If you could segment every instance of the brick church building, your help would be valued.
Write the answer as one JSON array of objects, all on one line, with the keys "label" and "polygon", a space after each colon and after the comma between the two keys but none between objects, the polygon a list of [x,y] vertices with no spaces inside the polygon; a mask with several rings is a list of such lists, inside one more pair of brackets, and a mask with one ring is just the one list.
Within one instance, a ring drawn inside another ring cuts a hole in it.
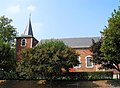
[{"label": "brick church building", "polygon": [[[80,38],[65,38],[59,39],[57,40],[62,40],[65,44],[76,50],[76,54],[77,52],[80,56],[79,55],[78,59],[81,64],[77,65],[79,66],[75,66],[69,71],[72,72],[88,72],[101,71],[105,71],[104,69],[102,70],[97,69],[101,66],[100,65],[96,65],[92,63],[94,62],[91,62],[92,56],[92,52],[90,50],[90,46],[92,45],[92,41],[93,39],[96,43],[100,38],[101,37],[82,37]],[[21,52],[22,50],[27,48],[31,48],[38,44],[39,44],[39,41],[34,37],[32,27],[31,20],[29,17],[29,21],[24,32],[21,36],[16,37],[16,59],[19,60],[21,59]],[[46,40],[41,40],[40,42],[44,42]]]},{"label": "brick church building", "polygon": [[31,24],[31,20],[29,17],[29,21],[23,34],[20,35],[22,36],[17,36],[16,39],[16,59],[19,60],[21,59],[21,52],[23,49],[30,48],[34,47],[37,43],[38,44],[39,41],[33,36],[32,25]]}]

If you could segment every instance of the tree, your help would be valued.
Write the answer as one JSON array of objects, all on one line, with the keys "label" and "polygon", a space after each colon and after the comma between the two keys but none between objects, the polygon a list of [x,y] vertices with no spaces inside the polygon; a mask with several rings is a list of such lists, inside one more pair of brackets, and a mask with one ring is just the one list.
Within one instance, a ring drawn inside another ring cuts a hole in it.
[{"label": "tree", "polygon": [[15,42],[16,32],[15,28],[11,25],[12,20],[5,17],[6,16],[1,16],[0,19],[0,70],[1,70],[5,72],[9,72],[15,70]]},{"label": "tree", "polygon": [[93,57],[93,62],[96,64],[102,64],[104,60],[102,57],[103,57],[103,56],[100,50],[101,45],[102,41],[101,38],[100,40],[96,42],[93,40],[93,44],[90,49],[93,53],[92,55]]},{"label": "tree", "polygon": [[93,55],[93,61],[92,59],[93,63],[101,65],[99,68],[100,69],[109,69],[109,67],[108,60],[104,59],[104,56],[100,49],[101,49],[102,39],[102,37],[100,40],[96,42],[93,40],[93,44],[90,49],[91,51],[92,53],[93,51],[92,57]]},{"label": "tree", "polygon": [[107,65],[108,64],[109,64],[108,67],[109,68],[113,68],[120,72],[120,65],[119,67],[120,61],[120,48],[119,50],[120,44],[120,7],[117,12],[117,10],[114,10],[113,14],[112,12],[112,16],[108,21],[108,27],[106,27],[102,33],[103,37],[102,40],[101,49],[100,49],[104,56],[104,59],[108,61]]},{"label": "tree", "polygon": [[0,42],[0,47],[1,45],[0,50],[0,67],[2,70],[3,68],[5,72],[6,71],[15,70],[15,67],[12,65],[16,65],[15,64],[14,60],[15,62],[14,53],[15,55],[14,50],[13,48],[12,50],[9,44],[1,44]]},{"label": "tree", "polygon": [[12,19],[9,19],[4,16],[1,16],[0,19],[0,38],[1,42],[5,43],[9,43],[11,47],[12,45],[12,48],[15,44],[16,31],[14,27],[11,25]]},{"label": "tree", "polygon": [[[120,71],[120,47],[119,49],[120,45],[120,7],[118,10],[114,10],[113,14],[112,12],[112,16],[113,17],[109,18],[108,23],[108,27],[107,25],[103,31],[102,33],[101,31],[102,36],[101,40],[98,42],[93,44],[92,49],[95,60],[97,60],[101,63],[99,64],[102,64],[102,67],[108,69],[116,69],[119,73]],[[98,43],[98,47],[97,45]]]},{"label": "tree", "polygon": [[54,40],[49,40],[44,43],[41,43],[41,44],[31,49],[24,50],[22,54],[22,59],[19,63],[17,70],[21,78],[30,79],[38,79],[36,78],[40,79],[40,78],[44,79],[48,78],[47,79],[51,78],[54,79],[59,78],[62,73],[65,72],[69,72],[69,68],[73,67],[73,65],[78,65],[79,63],[78,59],[77,61],[78,56],[75,51],[71,48],[65,45],[62,41]]}]

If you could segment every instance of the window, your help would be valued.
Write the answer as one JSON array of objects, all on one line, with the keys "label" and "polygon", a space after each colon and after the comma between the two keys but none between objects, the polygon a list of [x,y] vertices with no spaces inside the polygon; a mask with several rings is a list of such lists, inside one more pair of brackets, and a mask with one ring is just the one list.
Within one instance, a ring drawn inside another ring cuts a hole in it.
[{"label": "window", "polygon": [[86,67],[88,68],[92,68],[93,67],[92,56],[86,56]]},{"label": "window", "polygon": [[77,66],[72,66],[75,68],[80,68],[81,66],[81,59],[79,55],[78,58],[77,58],[80,64]]},{"label": "window", "polygon": [[26,39],[24,37],[21,41],[21,46],[24,47],[26,46]]}]

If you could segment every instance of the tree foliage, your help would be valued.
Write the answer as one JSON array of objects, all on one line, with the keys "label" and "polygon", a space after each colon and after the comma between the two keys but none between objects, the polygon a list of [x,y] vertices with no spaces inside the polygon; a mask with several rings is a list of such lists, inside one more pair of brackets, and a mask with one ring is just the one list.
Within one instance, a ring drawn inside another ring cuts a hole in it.
[{"label": "tree foliage", "polygon": [[112,12],[112,16],[113,17],[109,18],[108,23],[108,27],[107,25],[103,31],[102,33],[101,31],[102,36],[101,40],[96,43],[94,43],[92,47],[93,55],[95,55],[95,59],[102,63],[102,66],[105,68],[111,69],[115,69],[120,72],[120,65],[119,67],[120,61],[120,47],[119,49],[120,45],[120,7],[118,10],[114,10],[113,14]]},{"label": "tree foliage", "polygon": [[101,49],[100,49],[104,56],[104,59],[109,61],[108,62],[108,63],[111,68],[114,68],[120,72],[120,66],[119,68],[120,60],[120,47],[119,49],[120,45],[120,7],[117,12],[117,10],[114,10],[113,14],[112,12],[112,16],[108,21],[108,27],[106,27],[102,33],[103,37],[102,42]]},{"label": "tree foliage", "polygon": [[4,16],[1,16],[0,19],[0,42],[5,43],[9,43],[9,45],[13,47],[15,44],[16,31],[14,27],[11,25],[12,19],[10,19]]},{"label": "tree foliage", "polygon": [[28,79],[47,78],[57,78],[59,77],[61,73],[66,72],[70,71],[69,70],[69,68],[73,67],[73,65],[78,65],[79,63],[79,61],[77,59],[78,56],[74,50],[65,45],[62,41],[54,40],[49,40],[33,48],[24,50],[22,54],[22,58],[21,62],[19,62],[17,70],[19,74],[20,72],[19,76],[22,78]]},{"label": "tree foliage", "polygon": [[7,71],[7,72],[11,70],[15,70],[15,60],[14,53],[15,55],[14,51],[15,53],[14,49],[12,49],[8,43],[4,44],[6,43],[2,44],[0,42],[0,68],[5,71]]},{"label": "tree foliage", "polygon": [[15,28],[11,25],[12,20],[7,18],[8,17],[2,16],[0,18],[0,70],[8,72],[11,71],[15,70],[15,42],[16,32]]},{"label": "tree foliage", "polygon": [[103,56],[101,51],[100,50],[101,45],[102,41],[100,38],[100,40],[96,42],[93,40],[93,45],[91,47],[91,51],[93,52],[92,57],[93,55],[93,62],[97,64],[102,64],[104,61],[103,57],[102,59]]}]

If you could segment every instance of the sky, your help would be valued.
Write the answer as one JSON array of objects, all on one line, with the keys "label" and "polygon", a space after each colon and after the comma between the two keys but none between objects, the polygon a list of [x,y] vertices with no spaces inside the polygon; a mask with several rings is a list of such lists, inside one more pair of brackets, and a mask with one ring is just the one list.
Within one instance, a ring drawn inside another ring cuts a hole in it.
[{"label": "sky", "polygon": [[107,20],[111,17],[111,13],[115,10],[113,9],[118,9],[118,6],[120,6],[120,4],[119,0],[1,0],[0,5],[0,16],[2,16],[4,15],[10,19],[14,20],[13,21],[12,24],[16,29],[19,35],[23,34],[27,24],[28,24],[30,12],[31,14],[31,20],[33,31],[34,37],[39,40],[43,39],[60,38],[70,38],[89,37],[99,37],[101,36],[100,31],[102,31],[108,23],[107,24]]}]

